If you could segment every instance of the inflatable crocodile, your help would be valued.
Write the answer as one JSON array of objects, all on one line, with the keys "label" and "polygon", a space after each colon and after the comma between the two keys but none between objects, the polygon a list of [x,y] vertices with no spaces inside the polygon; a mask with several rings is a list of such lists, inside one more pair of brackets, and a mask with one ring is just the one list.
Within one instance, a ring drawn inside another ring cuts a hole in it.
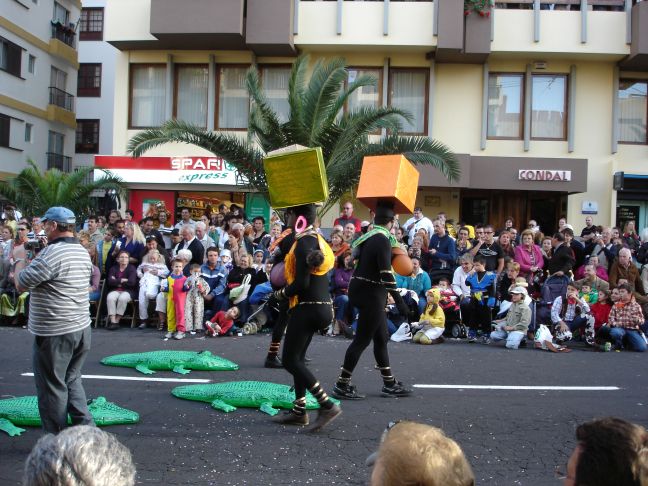
[{"label": "inflatable crocodile", "polygon": [[212,355],[209,351],[196,352],[189,351],[160,350],[162,351],[154,351],[138,353],[114,355],[102,359],[100,363],[110,366],[127,367],[134,368],[138,371],[145,374],[152,374],[156,372],[152,370],[169,370],[181,374],[188,374],[192,370],[212,371],[223,370],[238,370],[239,366],[235,363],[224,358]]},{"label": "inflatable crocodile", "polygon": [[[4,399],[0,399],[0,429],[11,436],[19,435],[25,430],[16,426],[40,426],[41,422],[36,395]],[[135,412],[118,406],[102,397],[88,401],[88,407],[96,425],[103,426],[121,424],[133,424],[139,422],[139,414]],[[68,424],[71,421],[68,416]]]},{"label": "inflatable crocodile", "polygon": [[[210,403],[213,408],[225,412],[235,411],[237,407],[258,408],[263,412],[273,416],[279,412],[279,408],[291,409],[295,398],[294,390],[289,386],[270,382],[250,381],[236,381],[213,384],[180,386],[173,389],[172,394],[178,398],[205,402]],[[306,409],[318,409],[319,405],[313,396],[307,391]],[[336,404],[340,402],[332,398]]]}]

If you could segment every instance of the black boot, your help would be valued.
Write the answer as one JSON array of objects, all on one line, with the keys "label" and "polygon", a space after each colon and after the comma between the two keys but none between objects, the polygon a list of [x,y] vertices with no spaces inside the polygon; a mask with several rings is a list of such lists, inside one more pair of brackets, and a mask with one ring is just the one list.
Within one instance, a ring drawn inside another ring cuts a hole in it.
[{"label": "black boot", "polygon": [[342,412],[341,408],[336,403],[330,408],[325,408],[319,407],[317,418],[314,423],[308,430],[308,432],[318,432],[327,425],[338,417]]},{"label": "black boot", "polygon": [[266,368],[272,368],[274,369],[283,368],[283,365],[280,359],[275,355],[274,357],[266,357],[266,358],[264,366]]},{"label": "black boot", "polygon": [[309,424],[309,419],[308,414],[304,413],[303,414],[295,413],[294,410],[287,410],[278,415],[274,416],[272,419],[273,422],[284,425],[290,425],[305,426]]}]

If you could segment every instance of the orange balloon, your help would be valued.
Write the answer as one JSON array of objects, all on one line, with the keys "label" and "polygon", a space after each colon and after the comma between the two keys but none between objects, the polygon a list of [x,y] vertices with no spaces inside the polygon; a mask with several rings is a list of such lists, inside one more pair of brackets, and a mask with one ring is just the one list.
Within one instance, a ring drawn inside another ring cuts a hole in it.
[{"label": "orange balloon", "polygon": [[402,276],[410,276],[413,271],[413,264],[411,260],[405,251],[400,248],[392,248],[392,267],[396,273]]}]

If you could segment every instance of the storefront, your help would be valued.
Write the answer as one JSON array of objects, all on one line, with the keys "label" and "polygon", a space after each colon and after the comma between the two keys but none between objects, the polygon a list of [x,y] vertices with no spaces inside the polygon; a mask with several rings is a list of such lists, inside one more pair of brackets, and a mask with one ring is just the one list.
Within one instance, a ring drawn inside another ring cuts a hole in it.
[{"label": "storefront", "polygon": [[[182,209],[189,209],[194,220],[198,219],[204,214],[217,211],[220,204],[224,203],[229,206],[234,203],[244,206],[250,216],[263,215],[268,222],[270,210],[264,198],[250,192],[245,181],[232,166],[219,157],[166,157],[162,156],[133,158],[126,156],[95,156],[95,166],[107,169],[125,182],[129,190],[126,206],[134,211],[136,221],[148,215],[154,217],[161,211],[165,211],[174,223],[179,221]],[[102,173],[97,171],[94,177],[100,177]]]},{"label": "storefront", "polygon": [[619,186],[617,186],[616,210],[615,225],[622,229],[627,221],[634,221],[638,232],[644,228],[648,227],[648,175],[642,174],[619,173]]},{"label": "storefront", "polygon": [[567,198],[569,194],[585,192],[587,188],[587,159],[473,156],[459,153],[458,158],[462,172],[460,180],[449,185],[440,173],[431,167],[420,167],[421,205],[428,216],[434,216],[435,212],[443,211],[452,217],[471,224],[489,222],[497,228],[502,227],[507,217],[513,217],[518,228],[524,228],[529,219],[535,219],[545,233],[556,230],[558,219],[567,212]]}]

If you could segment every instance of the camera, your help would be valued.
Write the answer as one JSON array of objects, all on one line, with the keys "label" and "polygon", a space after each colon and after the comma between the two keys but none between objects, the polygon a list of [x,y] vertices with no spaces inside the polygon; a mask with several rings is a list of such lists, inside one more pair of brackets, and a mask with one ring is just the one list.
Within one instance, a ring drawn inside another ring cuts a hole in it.
[{"label": "camera", "polygon": [[40,239],[36,238],[37,239],[30,239],[26,242],[24,243],[24,247],[26,251],[34,253],[34,254],[37,253],[45,247],[45,246],[44,242]]}]

